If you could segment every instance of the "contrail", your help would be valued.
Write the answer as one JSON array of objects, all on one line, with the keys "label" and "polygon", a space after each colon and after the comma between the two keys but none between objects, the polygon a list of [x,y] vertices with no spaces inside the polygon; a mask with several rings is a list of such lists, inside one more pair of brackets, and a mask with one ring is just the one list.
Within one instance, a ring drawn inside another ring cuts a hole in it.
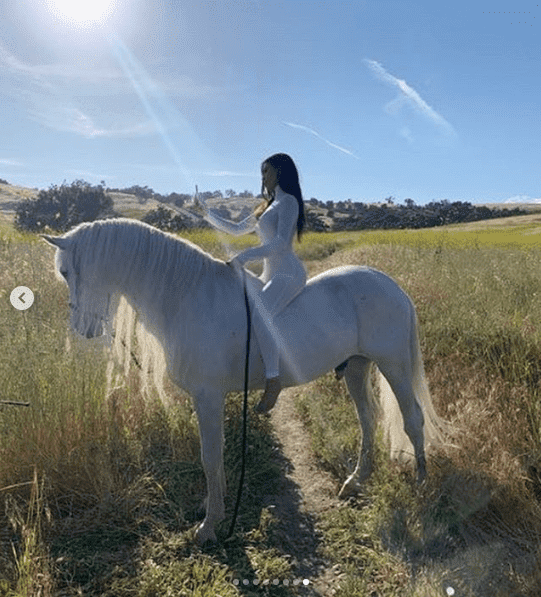
[{"label": "contrail", "polygon": [[293,128],[307,132],[311,134],[320,139],[330,146],[356,159],[360,159],[359,157],[349,150],[342,147],[332,142],[325,138],[316,131],[306,126],[284,121],[283,120],[283,124]]},{"label": "contrail", "polygon": [[374,74],[382,81],[399,88],[401,95],[386,106],[390,112],[396,112],[402,103],[406,100],[431,121],[446,134],[454,137],[456,133],[451,125],[422,99],[420,95],[403,80],[396,78],[385,70],[381,64],[374,60],[364,59],[363,61]]}]

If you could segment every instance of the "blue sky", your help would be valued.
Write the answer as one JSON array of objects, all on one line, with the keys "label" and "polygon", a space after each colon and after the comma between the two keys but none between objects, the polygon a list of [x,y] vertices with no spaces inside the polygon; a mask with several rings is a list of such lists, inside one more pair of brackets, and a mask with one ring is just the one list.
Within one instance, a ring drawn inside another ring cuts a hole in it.
[{"label": "blue sky", "polygon": [[[42,188],[79,178],[113,187],[146,185],[161,193],[211,190],[260,191],[260,161],[276,151],[288,152],[298,164],[305,199],[380,201],[392,194],[399,203],[410,197],[420,204],[442,199],[478,202],[541,201],[541,11],[535,2],[487,1],[445,3],[374,0],[223,0],[190,2],[179,0],[91,0],[90,8],[103,4],[105,15],[96,22],[83,21],[84,14],[67,15],[60,0],[1,0],[0,45],[1,142],[0,147],[0,177],[14,184]],[[75,6],[86,7],[86,0],[78,0]]]}]

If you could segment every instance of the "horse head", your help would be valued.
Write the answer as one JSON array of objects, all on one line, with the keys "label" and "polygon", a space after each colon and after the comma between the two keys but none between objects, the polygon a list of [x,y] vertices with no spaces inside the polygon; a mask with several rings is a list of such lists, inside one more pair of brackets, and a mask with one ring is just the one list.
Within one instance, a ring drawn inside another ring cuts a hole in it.
[{"label": "horse head", "polygon": [[111,296],[109,292],[104,289],[96,269],[83,265],[86,260],[81,259],[81,251],[77,251],[77,245],[76,238],[69,235],[55,237],[47,235],[42,235],[43,239],[57,249],[55,264],[57,275],[69,287],[70,326],[78,333],[86,338],[93,338],[103,335],[106,330],[105,324],[108,319]]}]

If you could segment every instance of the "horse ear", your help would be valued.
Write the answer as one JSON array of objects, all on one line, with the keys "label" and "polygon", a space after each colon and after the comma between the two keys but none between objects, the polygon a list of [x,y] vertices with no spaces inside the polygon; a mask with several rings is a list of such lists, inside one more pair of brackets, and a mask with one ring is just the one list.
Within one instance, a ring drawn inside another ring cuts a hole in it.
[{"label": "horse ear", "polygon": [[43,234],[39,236],[41,236],[47,243],[60,249],[67,249],[70,243],[69,240],[62,237],[56,237],[48,235]]}]

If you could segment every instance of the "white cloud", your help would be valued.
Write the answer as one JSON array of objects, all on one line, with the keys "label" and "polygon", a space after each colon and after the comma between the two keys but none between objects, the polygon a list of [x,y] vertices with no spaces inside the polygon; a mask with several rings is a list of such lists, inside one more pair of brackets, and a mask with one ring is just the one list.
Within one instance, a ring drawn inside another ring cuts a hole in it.
[{"label": "white cloud", "polygon": [[125,126],[112,124],[105,127],[98,125],[92,117],[67,101],[41,98],[40,106],[27,110],[30,118],[42,125],[57,131],[72,133],[89,139],[103,137],[115,138],[120,137],[128,138],[144,136],[156,133],[155,125],[149,121],[126,125]]},{"label": "white cloud", "polygon": [[[121,68],[117,68],[113,66],[97,66],[93,64],[78,63],[27,64],[8,52],[0,43],[0,64],[4,63],[11,74],[23,77],[50,88],[71,90],[75,84],[79,93],[86,97],[101,95],[108,95],[120,93],[132,93],[132,87]],[[220,88],[206,84],[200,84],[189,76],[159,69],[158,79],[153,79],[153,84],[169,96],[178,96],[190,98],[210,97],[233,88]]]},{"label": "white cloud", "polygon": [[284,121],[283,124],[292,128],[304,131],[320,139],[328,145],[356,159],[360,159],[359,157],[349,150],[338,145],[330,141],[324,137],[314,130],[306,126]]},{"label": "white cloud", "polygon": [[6,166],[19,167],[24,165],[24,164],[16,160],[7,158],[0,158],[0,165]]},{"label": "white cloud", "polygon": [[541,203],[541,197],[535,198],[531,198],[530,196],[523,194],[525,195],[516,195],[511,197],[504,201],[504,203]]},{"label": "white cloud", "polygon": [[408,126],[404,126],[400,131],[400,135],[404,137],[409,143],[413,143],[414,141],[415,140],[411,131]]},{"label": "white cloud", "polygon": [[[0,43],[0,69],[4,70],[6,75],[3,81],[3,91],[19,103],[23,102],[30,117],[42,125],[57,131],[68,132],[88,138],[107,137],[136,137],[157,134],[157,127],[139,108],[132,108],[130,113],[126,113],[126,103],[117,99],[134,94],[132,85],[121,69],[110,67],[79,66],[71,63],[61,64],[28,64],[11,54]],[[200,97],[212,92],[209,86],[198,86],[190,77],[176,76],[168,79],[166,84],[162,85],[152,82],[156,89],[166,88],[169,95],[183,95],[187,97]]]},{"label": "white cloud", "polygon": [[388,113],[394,116],[398,115],[405,104],[409,104],[430,121],[445,135],[451,137],[456,136],[456,132],[450,124],[430,106],[424,101],[418,93],[403,80],[397,78],[386,71],[381,64],[374,60],[364,59],[363,61],[367,66],[376,76],[380,80],[399,89],[399,95],[393,100],[386,104],[385,109]]},{"label": "white cloud", "polygon": [[229,171],[224,170],[222,171],[218,171],[202,172],[201,174],[206,176],[217,177],[248,177],[252,178],[257,176],[253,173],[248,173]]}]

